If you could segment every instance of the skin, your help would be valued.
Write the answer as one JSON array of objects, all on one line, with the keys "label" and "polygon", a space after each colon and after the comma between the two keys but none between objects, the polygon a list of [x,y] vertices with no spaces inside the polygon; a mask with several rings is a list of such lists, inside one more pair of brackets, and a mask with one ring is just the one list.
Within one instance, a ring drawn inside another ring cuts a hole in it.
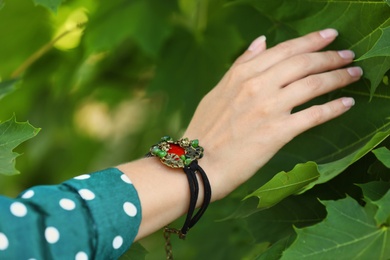
[{"label": "skin", "polygon": [[[206,172],[210,181],[212,190],[212,201],[222,199],[256,173],[275,153],[296,136],[305,131],[341,115],[350,109],[354,103],[353,98],[344,97],[321,105],[313,106],[295,113],[291,112],[293,108],[321,95],[346,86],[358,80],[362,74],[361,68],[346,66],[353,61],[354,53],[348,50],[336,51],[320,51],[337,38],[337,30],[327,29],[281,43],[267,50],[264,36],[257,38],[241,56],[234,63],[219,83],[201,101],[184,135],[190,139],[198,139],[205,150],[205,156],[198,162]],[[180,169],[171,169],[161,164],[157,158],[145,158],[118,166],[133,182],[139,194],[142,207],[142,221],[136,240],[144,237],[167,225],[185,213],[188,207],[189,195],[187,179]],[[235,153],[242,150],[251,151],[250,153]],[[202,191],[200,191],[199,206],[202,201]]]}]

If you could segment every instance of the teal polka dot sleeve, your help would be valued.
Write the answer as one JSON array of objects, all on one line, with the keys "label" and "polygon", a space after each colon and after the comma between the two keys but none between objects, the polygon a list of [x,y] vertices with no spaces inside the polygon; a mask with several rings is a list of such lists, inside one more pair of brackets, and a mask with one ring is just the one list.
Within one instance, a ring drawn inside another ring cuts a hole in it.
[{"label": "teal polka dot sleeve", "polygon": [[110,168],[105,170],[76,177],[59,185],[47,186],[37,186],[27,190],[15,199],[0,196],[0,259],[74,259],[78,260],[95,259],[116,259],[129,249],[138,231],[141,219],[141,209],[138,195],[129,178],[116,168]]}]

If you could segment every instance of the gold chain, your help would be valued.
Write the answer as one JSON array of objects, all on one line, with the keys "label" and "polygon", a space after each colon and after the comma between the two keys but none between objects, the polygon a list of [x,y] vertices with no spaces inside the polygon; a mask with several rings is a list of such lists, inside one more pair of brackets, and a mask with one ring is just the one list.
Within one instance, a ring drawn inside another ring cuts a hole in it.
[{"label": "gold chain", "polygon": [[163,235],[165,239],[165,245],[166,259],[169,260],[173,260],[172,244],[171,243],[170,238],[171,232],[170,232],[168,227],[165,227],[163,233]]},{"label": "gold chain", "polygon": [[180,239],[185,239],[185,235],[179,230],[174,228],[165,227],[163,230],[163,235],[165,239],[165,245],[166,259],[169,260],[173,260],[173,253],[172,246],[171,242],[170,237],[172,233],[178,235]]}]

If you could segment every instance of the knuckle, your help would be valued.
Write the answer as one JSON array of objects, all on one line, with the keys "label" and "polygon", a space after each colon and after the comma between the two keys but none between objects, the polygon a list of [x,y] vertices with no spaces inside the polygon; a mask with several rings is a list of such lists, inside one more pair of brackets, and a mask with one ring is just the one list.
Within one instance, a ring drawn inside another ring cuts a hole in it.
[{"label": "knuckle", "polygon": [[291,41],[286,41],[281,43],[280,42],[277,46],[276,44],[276,49],[283,54],[287,56],[291,56],[294,52],[294,47]]},{"label": "knuckle", "polygon": [[338,54],[335,53],[337,52],[331,51],[326,51],[324,52],[323,53],[324,57],[325,55],[326,60],[330,62],[332,64],[339,62],[340,59]]},{"label": "knuckle", "polygon": [[268,116],[273,114],[275,111],[276,104],[274,102],[270,101],[266,103],[261,109],[261,110],[258,111],[258,114],[262,117],[268,117]]},{"label": "knuckle", "polygon": [[311,123],[311,125],[315,126],[323,123],[341,114],[343,110],[341,105],[337,102],[330,102],[330,103],[322,105],[312,106],[308,115],[308,119]]},{"label": "knuckle", "polygon": [[336,85],[342,86],[347,84],[348,82],[348,77],[347,77],[345,72],[341,70],[337,70],[333,71],[335,79],[338,84]]},{"label": "knuckle", "polygon": [[317,75],[312,75],[305,78],[304,81],[305,86],[309,88],[313,91],[315,91],[320,90],[323,86],[323,81],[321,77]]},{"label": "knuckle", "polygon": [[320,106],[313,106],[310,111],[308,118],[313,125],[317,125],[322,123],[323,121],[324,123],[325,113],[324,108]]},{"label": "knuckle", "polygon": [[239,63],[237,64],[233,64],[235,65],[231,67],[230,72],[230,77],[234,79],[243,79],[248,73],[248,69],[246,65],[245,67],[245,63]]},{"label": "knuckle", "polygon": [[305,53],[306,54],[302,54],[295,57],[294,58],[293,63],[294,61],[294,65],[305,70],[309,70],[309,69],[313,63],[311,56],[309,54]]},{"label": "knuckle", "polygon": [[246,96],[251,98],[257,95],[259,91],[259,82],[258,80],[254,78],[250,78],[250,79],[245,80],[241,89],[242,94],[243,94]]},{"label": "knuckle", "polygon": [[245,80],[237,87],[232,100],[231,105],[235,104],[238,107],[242,106],[247,107],[251,105],[251,111],[263,114],[267,114],[269,112],[267,108],[272,99],[267,100],[262,102],[260,106],[257,100],[263,100],[263,97],[267,96],[267,93],[264,93],[263,88],[261,87],[265,80],[260,77],[252,77]]}]

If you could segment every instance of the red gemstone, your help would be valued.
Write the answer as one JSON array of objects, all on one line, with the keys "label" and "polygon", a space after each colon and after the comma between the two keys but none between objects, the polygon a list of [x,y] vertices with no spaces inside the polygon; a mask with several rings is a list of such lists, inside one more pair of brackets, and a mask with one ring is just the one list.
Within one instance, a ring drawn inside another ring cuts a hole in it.
[{"label": "red gemstone", "polygon": [[170,144],[170,150],[169,148],[168,153],[175,154],[179,156],[179,157],[183,155],[185,155],[185,150],[181,147],[178,145],[174,144]]}]

